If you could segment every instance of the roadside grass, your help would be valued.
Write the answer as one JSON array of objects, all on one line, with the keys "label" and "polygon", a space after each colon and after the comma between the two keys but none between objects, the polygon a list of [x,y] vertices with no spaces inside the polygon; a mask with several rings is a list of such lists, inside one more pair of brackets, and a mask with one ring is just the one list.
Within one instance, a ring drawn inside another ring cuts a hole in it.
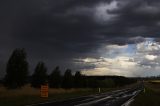
[{"label": "roadside grass", "polygon": [[149,82],[155,82],[160,83],[160,80],[152,80]]},{"label": "roadside grass", "polygon": [[139,94],[131,104],[131,106],[160,106],[160,84],[158,80],[158,84],[156,81],[156,84],[151,82],[145,82],[145,93],[144,91]]}]

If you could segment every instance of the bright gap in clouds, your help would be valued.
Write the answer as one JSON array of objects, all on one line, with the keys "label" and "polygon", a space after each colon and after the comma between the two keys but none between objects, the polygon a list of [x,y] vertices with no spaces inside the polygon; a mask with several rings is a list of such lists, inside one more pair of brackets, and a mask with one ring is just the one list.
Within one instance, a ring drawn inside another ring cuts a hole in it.
[{"label": "bright gap in clouds", "polygon": [[88,67],[81,69],[81,72],[86,75],[115,75],[131,77],[150,76],[156,75],[160,75],[160,65],[159,67],[160,61],[160,44],[157,42],[152,38],[144,38],[146,39],[142,42],[137,43],[135,44],[117,45],[113,44],[107,45],[103,47],[98,50],[100,55],[100,57],[98,58],[91,57],[81,58],[75,59],[75,64],[83,65],[87,66],[87,65],[92,67],[86,68]]}]

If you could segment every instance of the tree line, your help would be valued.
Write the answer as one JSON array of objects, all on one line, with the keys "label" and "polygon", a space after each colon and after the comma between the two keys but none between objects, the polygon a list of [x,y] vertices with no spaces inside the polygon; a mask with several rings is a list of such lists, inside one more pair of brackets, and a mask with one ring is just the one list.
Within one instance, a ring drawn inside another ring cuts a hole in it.
[{"label": "tree line", "polygon": [[25,85],[26,84],[30,83],[32,87],[38,88],[42,85],[47,84],[52,88],[63,88],[67,89],[72,88],[85,88],[110,87],[121,86],[132,83],[136,82],[136,80],[135,79],[131,79],[120,76],[88,76],[82,75],[80,71],[75,72],[74,76],[71,69],[66,69],[65,73],[62,76],[60,68],[58,65],[48,76],[47,71],[47,67],[46,67],[44,62],[38,62],[32,75],[30,77],[29,75],[28,68],[27,55],[24,49],[18,49],[20,48],[16,49],[15,49],[11,55],[7,63],[6,70],[6,74],[3,83],[5,87],[10,88],[19,88]]}]

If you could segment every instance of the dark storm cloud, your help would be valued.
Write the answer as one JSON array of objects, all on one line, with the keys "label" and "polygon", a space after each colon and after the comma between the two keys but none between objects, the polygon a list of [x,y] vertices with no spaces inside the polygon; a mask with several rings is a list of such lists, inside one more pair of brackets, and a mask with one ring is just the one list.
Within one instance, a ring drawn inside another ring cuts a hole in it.
[{"label": "dark storm cloud", "polygon": [[[100,4],[111,4],[114,0],[26,0],[2,0],[0,4],[0,10],[1,14],[0,21],[0,35],[1,51],[7,53],[2,56],[1,60],[6,60],[7,55],[9,51],[13,50],[13,48],[20,47],[24,47],[27,51],[30,59],[28,60],[35,62],[39,60],[43,60],[47,61],[51,68],[54,65],[63,65],[67,67],[72,67],[71,63],[73,58],[90,56],[97,57],[96,49],[106,44],[116,44],[123,45],[129,43],[133,43],[143,41],[143,37],[159,37],[160,21],[160,1],[156,0],[117,0],[117,5],[116,9],[106,10],[107,15],[115,15],[114,19],[108,21],[98,20],[95,14],[95,7],[100,6]],[[143,36],[136,39],[137,36]]]},{"label": "dark storm cloud", "polygon": [[[159,16],[160,11],[159,8],[160,2],[156,0],[155,1],[147,0],[133,0],[125,1],[127,0],[122,0],[120,1],[119,5],[119,9],[110,12],[117,14],[119,14],[119,18],[116,24],[114,24],[118,26],[116,27],[120,27],[121,24],[124,29],[124,30],[123,34],[127,34],[131,36],[136,36],[137,34],[141,36],[147,36],[152,37],[159,36],[159,25],[158,25],[160,18],[160,14]],[[122,1],[122,4],[121,2]]]}]

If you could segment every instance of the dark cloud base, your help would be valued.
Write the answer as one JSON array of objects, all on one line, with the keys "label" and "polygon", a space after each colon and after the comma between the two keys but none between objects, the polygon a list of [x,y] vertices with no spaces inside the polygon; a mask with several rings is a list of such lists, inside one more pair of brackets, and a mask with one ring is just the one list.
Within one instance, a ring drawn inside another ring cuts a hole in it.
[{"label": "dark cloud base", "polygon": [[72,62],[73,58],[84,57],[90,56],[93,57],[98,57],[96,50],[97,49],[104,45],[111,44],[115,44],[122,45],[130,43],[135,43],[143,41],[143,37],[148,37],[159,38],[160,20],[160,1],[156,0],[117,0],[117,7],[116,9],[105,11],[112,15],[112,14],[117,16],[114,21],[99,23],[93,17],[94,12],[95,12],[93,8],[97,6],[100,3],[109,4],[114,0],[48,0],[26,0],[28,1],[20,0],[2,0],[0,3],[0,10],[1,14],[0,21],[0,41],[2,54],[0,54],[2,63],[6,62],[10,53],[14,48],[21,47],[26,48],[28,53],[30,62],[35,64],[39,60],[45,60],[50,67],[57,65],[57,64],[63,67],[73,67]]}]

